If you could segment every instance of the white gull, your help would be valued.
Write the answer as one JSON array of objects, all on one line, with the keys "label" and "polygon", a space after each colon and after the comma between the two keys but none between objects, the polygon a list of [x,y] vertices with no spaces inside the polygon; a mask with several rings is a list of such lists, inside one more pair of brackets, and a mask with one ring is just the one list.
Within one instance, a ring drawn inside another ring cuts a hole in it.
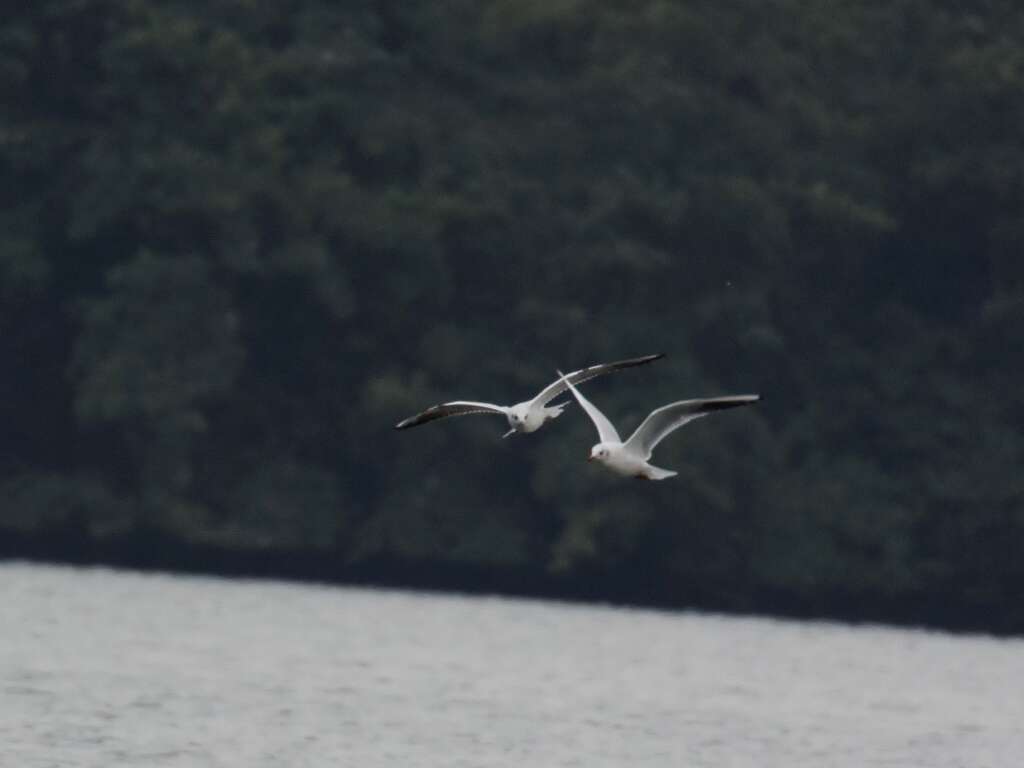
[{"label": "white gull", "polygon": [[503,437],[518,433],[532,433],[548,421],[558,417],[570,400],[553,406],[547,406],[550,402],[566,391],[568,385],[579,384],[592,378],[622,369],[646,364],[662,358],[664,354],[658,354],[591,366],[571,373],[567,376],[560,374],[561,378],[546,387],[532,399],[508,406],[472,401],[452,401],[433,406],[395,425],[395,429],[406,429],[446,417],[475,414],[496,414],[505,416],[511,428]]},{"label": "white gull", "polygon": [[669,434],[689,422],[711,412],[750,404],[759,400],[761,396],[754,394],[728,396],[678,401],[652,411],[628,439],[623,442],[615,428],[599,409],[591,403],[573,386],[573,382],[559,372],[563,381],[597,428],[600,442],[592,447],[588,461],[596,460],[617,474],[651,480],[660,480],[675,476],[677,472],[656,467],[649,463],[654,448]]}]

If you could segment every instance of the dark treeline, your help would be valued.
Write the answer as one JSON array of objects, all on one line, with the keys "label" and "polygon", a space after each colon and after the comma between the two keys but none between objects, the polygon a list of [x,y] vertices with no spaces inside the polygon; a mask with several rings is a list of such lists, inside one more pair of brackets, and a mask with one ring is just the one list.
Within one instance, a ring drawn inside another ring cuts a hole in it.
[{"label": "dark treeline", "polygon": [[[602,0],[294,1],[39,0],[9,9],[0,25],[0,355],[0,544],[4,554],[573,595],[725,610],[794,612],[1024,632],[1024,261],[1024,19],[1015,0],[965,4],[931,0],[877,2]],[[660,446],[656,462],[681,474],[665,483],[624,482],[585,463],[594,429],[576,408],[538,434],[501,441],[502,420],[476,416],[394,433],[392,423],[442,399],[523,400],[563,369],[659,351],[666,360],[587,384],[587,394],[627,430],[656,405],[689,396],[759,391],[761,405],[698,421]]]}]

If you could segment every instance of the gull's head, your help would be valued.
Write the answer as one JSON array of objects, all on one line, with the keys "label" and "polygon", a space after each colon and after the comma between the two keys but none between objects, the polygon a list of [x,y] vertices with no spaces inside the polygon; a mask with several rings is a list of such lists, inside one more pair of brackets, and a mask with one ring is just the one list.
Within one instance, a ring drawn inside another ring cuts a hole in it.
[{"label": "gull's head", "polygon": [[510,424],[514,430],[521,431],[527,429],[527,419],[529,407],[528,404],[518,404],[509,408],[508,415],[508,419]]},{"label": "gull's head", "polygon": [[606,443],[600,443],[593,446],[587,461],[597,461],[604,462],[610,457],[610,446]]}]

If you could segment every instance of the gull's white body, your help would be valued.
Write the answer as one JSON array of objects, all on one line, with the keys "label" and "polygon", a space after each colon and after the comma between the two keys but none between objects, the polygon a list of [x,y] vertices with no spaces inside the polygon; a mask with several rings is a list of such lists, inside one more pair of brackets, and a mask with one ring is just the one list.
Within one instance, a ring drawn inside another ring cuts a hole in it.
[{"label": "gull's white body", "polygon": [[472,401],[453,401],[434,406],[395,425],[395,429],[405,429],[432,421],[453,416],[476,414],[497,414],[505,416],[510,427],[504,438],[516,433],[531,433],[562,414],[569,400],[549,407],[550,402],[566,391],[568,385],[581,383],[595,377],[621,369],[647,364],[665,356],[658,354],[604,364],[595,365],[573,372],[567,376],[560,374],[560,378],[546,387],[532,399],[508,406]]},{"label": "gull's white body", "polygon": [[560,416],[569,401],[550,407],[532,400],[522,402],[504,409],[510,426],[513,432],[531,433],[537,430],[547,422]]},{"label": "gull's white body", "polygon": [[675,476],[677,472],[657,467],[649,463],[654,448],[669,434],[685,424],[710,412],[753,403],[760,399],[758,395],[741,395],[681,401],[664,406],[653,411],[626,441],[622,441],[614,425],[567,380],[563,376],[563,381],[597,428],[600,442],[593,446],[588,460],[597,461],[616,474],[643,479],[660,480]]},{"label": "gull's white body", "polygon": [[622,442],[603,442],[593,446],[589,460],[598,461],[613,472],[623,476],[654,480],[665,479],[678,474],[674,471],[662,469],[650,464],[639,455],[626,449]]}]

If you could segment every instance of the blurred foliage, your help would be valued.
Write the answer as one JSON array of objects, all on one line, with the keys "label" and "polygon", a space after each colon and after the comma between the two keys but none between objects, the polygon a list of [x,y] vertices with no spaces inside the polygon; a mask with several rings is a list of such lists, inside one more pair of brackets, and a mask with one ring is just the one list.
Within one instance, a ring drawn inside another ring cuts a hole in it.
[{"label": "blurred foliage", "polygon": [[[1024,352],[1024,15],[1008,0],[966,7],[941,0],[837,3],[610,0],[293,3],[40,0],[8,10],[0,34],[0,349],[9,365],[0,382],[0,528],[45,533],[69,525],[94,538],[142,530],[231,549],[325,551],[352,565],[378,558],[517,569],[544,577],[622,584],[628,598],[745,609],[776,605],[851,615],[971,622],[1021,630],[1024,528]],[[659,448],[659,463],[681,473],[668,484],[625,484],[582,462],[594,434],[576,407],[541,434],[501,442],[498,419],[465,419],[395,434],[390,424],[432,403],[457,396],[515,403],[551,380],[555,369],[663,350],[665,362],[589,385],[591,397],[627,430],[660,402],[720,392],[761,391],[759,407],[699,422]]]}]

